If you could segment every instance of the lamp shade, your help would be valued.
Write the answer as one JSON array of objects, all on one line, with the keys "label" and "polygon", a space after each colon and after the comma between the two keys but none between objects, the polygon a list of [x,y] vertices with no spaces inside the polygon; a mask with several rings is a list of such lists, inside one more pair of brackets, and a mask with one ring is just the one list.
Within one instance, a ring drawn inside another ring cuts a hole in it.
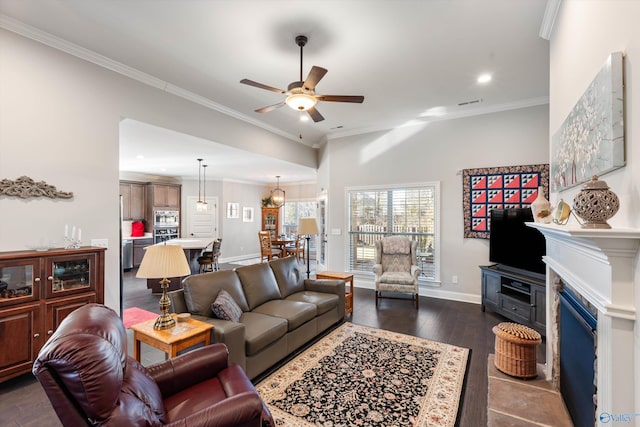
[{"label": "lamp shade", "polygon": [[186,276],[191,274],[191,270],[182,247],[178,245],[172,245],[162,244],[164,245],[152,246],[147,247],[141,263],[136,275],[139,278],[156,278],[160,279]]},{"label": "lamp shade", "polygon": [[305,218],[300,218],[298,225],[298,231],[297,229],[298,234],[307,235],[315,235],[319,234],[319,230],[317,225],[316,218],[310,217]]}]

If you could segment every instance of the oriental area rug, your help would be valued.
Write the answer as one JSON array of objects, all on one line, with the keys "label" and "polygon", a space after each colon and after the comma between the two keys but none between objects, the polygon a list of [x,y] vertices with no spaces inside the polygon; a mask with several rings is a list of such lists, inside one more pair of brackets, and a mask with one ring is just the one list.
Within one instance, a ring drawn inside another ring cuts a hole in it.
[{"label": "oriental area rug", "polygon": [[427,426],[432,427],[455,426],[469,353],[468,349],[383,330],[345,323],[260,382],[256,388],[268,406],[278,426]]}]

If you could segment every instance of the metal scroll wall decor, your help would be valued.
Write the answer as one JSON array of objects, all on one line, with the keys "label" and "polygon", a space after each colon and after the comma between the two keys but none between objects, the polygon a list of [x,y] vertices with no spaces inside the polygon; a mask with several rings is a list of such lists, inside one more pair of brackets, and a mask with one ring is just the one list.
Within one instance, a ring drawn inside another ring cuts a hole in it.
[{"label": "metal scroll wall decor", "polygon": [[7,197],[17,197],[25,199],[30,198],[45,197],[55,199],[69,199],[73,197],[73,192],[68,192],[58,191],[55,186],[48,184],[42,180],[37,182],[26,176],[22,176],[15,180],[4,179],[0,180],[0,196]]},{"label": "metal scroll wall decor", "polygon": [[624,106],[623,91],[623,55],[620,51],[611,54],[604,65],[575,105],[560,127],[551,138],[551,190],[555,192],[578,185],[591,179],[592,175],[601,175],[625,165],[623,111]]}]

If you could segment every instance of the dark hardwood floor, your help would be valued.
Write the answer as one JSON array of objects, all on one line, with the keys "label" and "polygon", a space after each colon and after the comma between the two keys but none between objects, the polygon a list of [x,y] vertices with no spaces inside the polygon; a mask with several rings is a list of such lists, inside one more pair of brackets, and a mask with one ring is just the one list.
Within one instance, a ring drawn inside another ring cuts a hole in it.
[{"label": "dark hardwood floor", "polygon": [[[376,310],[373,290],[355,288],[354,313],[346,319],[357,324],[384,329],[468,348],[471,350],[459,420],[459,426],[479,427],[487,425],[487,365],[488,355],[494,352],[494,338],[492,327],[506,319],[493,313],[482,312],[479,305],[424,297],[420,297],[420,310],[416,311],[411,301],[381,300]],[[38,427],[61,426],[46,396],[32,375],[28,374],[0,384],[0,426],[29,426]],[[135,278],[135,272],[126,272],[125,277],[124,308],[136,306],[157,313],[159,295],[153,295],[146,287],[146,282]],[[544,363],[545,348],[544,343],[538,347],[538,363]],[[222,269],[237,267],[230,264],[220,264]],[[151,353],[151,363],[158,354]]]}]

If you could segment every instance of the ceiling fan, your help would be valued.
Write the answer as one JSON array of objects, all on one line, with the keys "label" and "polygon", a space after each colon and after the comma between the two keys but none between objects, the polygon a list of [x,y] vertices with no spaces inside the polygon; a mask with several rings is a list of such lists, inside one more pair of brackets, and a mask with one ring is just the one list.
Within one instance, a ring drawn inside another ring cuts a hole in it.
[{"label": "ceiling fan", "polygon": [[240,83],[279,93],[286,94],[287,98],[279,103],[254,110],[259,113],[265,113],[286,105],[295,110],[307,112],[314,122],[318,122],[325,119],[317,110],[315,106],[318,101],[340,102],[363,103],[364,96],[333,95],[321,95],[315,93],[315,88],[318,83],[324,76],[328,70],[317,66],[313,66],[306,79],[302,82],[303,48],[309,39],[305,36],[299,34],[295,39],[296,44],[300,47],[300,80],[292,82],[288,86],[287,91],[270,86],[247,79],[240,80]]}]

